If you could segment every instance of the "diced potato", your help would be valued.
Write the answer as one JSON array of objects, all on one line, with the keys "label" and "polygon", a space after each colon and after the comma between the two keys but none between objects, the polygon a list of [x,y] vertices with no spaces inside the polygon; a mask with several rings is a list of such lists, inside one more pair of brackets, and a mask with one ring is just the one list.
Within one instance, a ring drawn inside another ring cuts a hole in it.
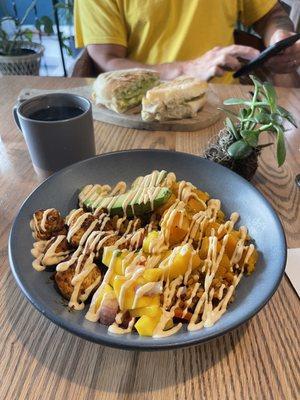
[{"label": "diced potato", "polygon": [[224,253],[220,262],[220,266],[222,266],[228,270],[230,267],[230,260],[227,254],[225,253]]},{"label": "diced potato", "polygon": [[208,193],[206,192],[204,192],[198,189],[195,189],[195,192],[198,197],[203,201],[206,202],[208,201],[210,197]]},{"label": "diced potato", "polygon": [[[207,258],[209,246],[209,237],[204,237],[201,243],[201,246],[199,251],[199,255],[202,260],[205,260]],[[219,252],[222,246],[220,242],[218,242],[217,245],[217,252]]]},{"label": "diced potato", "polygon": [[210,236],[212,235],[212,231],[214,230],[216,237],[217,235],[218,229],[220,225],[219,223],[215,222],[211,222],[207,224],[204,235],[206,236]]},{"label": "diced potato", "polygon": [[254,271],[256,263],[257,263],[258,259],[258,253],[256,249],[254,249],[254,250],[250,257],[247,265],[246,266],[247,274],[251,274]]},{"label": "diced potato", "polygon": [[221,260],[217,271],[216,274],[217,277],[224,277],[229,270],[230,268],[230,262],[229,257],[225,254],[223,254],[223,256]]},{"label": "diced potato", "polygon": [[188,232],[189,231],[190,221],[187,216],[188,215],[182,215],[181,213],[177,213],[175,217],[172,222],[172,225],[170,229],[169,243],[172,245],[182,242],[184,238]]},{"label": "diced potato", "polygon": [[159,215],[159,216],[163,215],[163,213],[173,205],[176,200],[176,196],[173,194],[172,194],[166,203],[161,206],[160,207],[156,209],[155,213]]},{"label": "diced potato", "polygon": [[[172,252],[170,256],[162,266],[160,266],[164,273],[164,279],[167,279],[168,276],[171,281],[172,280],[181,275],[184,275],[188,269],[189,263],[192,262],[192,269],[197,269],[200,265],[201,261],[197,253],[193,249],[193,247],[189,244],[175,248],[174,250],[177,254],[173,257]],[[169,266],[168,261],[171,262]]]},{"label": "diced potato", "polygon": [[202,202],[197,199],[193,197],[191,197],[188,201],[188,207],[193,211],[191,212],[197,213],[205,210],[205,207]]},{"label": "diced potato", "polygon": [[239,235],[236,234],[239,232],[235,231],[233,231],[229,234],[228,238],[227,245],[226,243],[225,251],[229,258],[231,258],[233,254],[236,247],[237,243],[239,240]]},{"label": "diced potato", "polygon": [[161,269],[157,268],[149,268],[145,270],[143,274],[143,278],[144,278],[146,282],[156,282],[160,280],[162,276],[162,272]]},{"label": "diced potato", "polygon": [[219,210],[217,214],[217,222],[219,223],[223,223],[225,219],[225,215],[223,211],[221,210]]},{"label": "diced potato", "polygon": [[156,318],[151,317],[147,315],[143,315],[135,324],[135,327],[140,336],[152,336],[155,329],[159,321],[160,317]]}]

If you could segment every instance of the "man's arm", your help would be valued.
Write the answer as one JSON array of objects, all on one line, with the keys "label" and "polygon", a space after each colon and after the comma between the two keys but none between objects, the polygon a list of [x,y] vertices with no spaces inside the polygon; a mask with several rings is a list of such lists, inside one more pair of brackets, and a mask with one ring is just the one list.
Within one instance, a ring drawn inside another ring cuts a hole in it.
[{"label": "man's arm", "polygon": [[180,62],[167,63],[163,64],[155,65],[149,65],[138,62],[127,58],[127,51],[126,47],[118,45],[102,44],[96,44],[94,45],[88,45],[87,50],[90,56],[100,71],[109,71],[121,69],[136,68],[146,68],[156,70],[158,71],[163,79],[173,79],[181,74],[182,70],[182,66]]},{"label": "man's arm", "polygon": [[[254,24],[254,28],[261,36],[267,46],[274,44],[279,41],[289,37],[295,34],[294,25],[283,8],[279,3],[273,9],[262,18]],[[282,53],[271,58],[264,65],[274,73],[285,74],[292,73],[291,77],[294,85],[299,85],[299,77],[297,73],[297,69],[300,65],[300,41],[297,41],[294,45],[286,49]]]},{"label": "man's arm", "polygon": [[155,70],[159,72],[162,79],[173,79],[184,74],[208,81],[215,76],[223,76],[228,70],[235,71],[242,67],[237,58],[252,59],[259,55],[259,51],[250,47],[244,46],[233,45],[225,47],[216,47],[206,53],[201,57],[195,60],[180,62],[175,61],[170,63],[166,63],[153,65],[149,65],[130,60],[127,56],[127,50],[124,46],[109,44],[97,44],[93,45],[88,45],[87,48],[89,54],[100,71],[110,71],[119,69],[136,68],[146,68]]},{"label": "man's arm", "polygon": [[279,30],[290,32],[294,32],[294,27],[292,22],[283,8],[279,3],[273,9],[258,21],[254,24],[254,28],[260,35],[263,39],[266,46],[270,45],[273,35]]}]

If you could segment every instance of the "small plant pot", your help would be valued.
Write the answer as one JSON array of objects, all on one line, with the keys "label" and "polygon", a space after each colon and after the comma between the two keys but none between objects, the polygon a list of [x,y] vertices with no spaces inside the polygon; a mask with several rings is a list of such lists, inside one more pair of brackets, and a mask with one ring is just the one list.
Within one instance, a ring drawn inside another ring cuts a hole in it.
[{"label": "small plant pot", "polygon": [[24,42],[18,42],[14,49],[13,53],[8,56],[0,53],[0,74],[5,75],[39,75],[39,70],[40,66],[41,58],[44,52],[44,47],[38,43]]},{"label": "small plant pot", "polygon": [[228,154],[227,149],[235,140],[232,134],[225,128],[220,131],[219,134],[213,137],[204,153],[204,157],[220,164],[232,170],[240,175],[249,181],[253,178],[256,172],[258,166],[258,162],[259,150],[254,150],[250,155],[243,159],[239,160],[235,160]]}]

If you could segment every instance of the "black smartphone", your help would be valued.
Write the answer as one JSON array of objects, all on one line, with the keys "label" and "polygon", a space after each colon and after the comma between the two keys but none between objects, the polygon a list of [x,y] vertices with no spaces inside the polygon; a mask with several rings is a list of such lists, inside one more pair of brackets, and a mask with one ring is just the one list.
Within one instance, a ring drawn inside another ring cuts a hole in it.
[{"label": "black smartphone", "polygon": [[300,39],[300,32],[288,38],[282,40],[269,47],[263,51],[260,55],[242,67],[232,75],[235,78],[248,74],[256,68],[262,65],[266,61],[273,56],[279,53],[283,50],[291,46]]}]

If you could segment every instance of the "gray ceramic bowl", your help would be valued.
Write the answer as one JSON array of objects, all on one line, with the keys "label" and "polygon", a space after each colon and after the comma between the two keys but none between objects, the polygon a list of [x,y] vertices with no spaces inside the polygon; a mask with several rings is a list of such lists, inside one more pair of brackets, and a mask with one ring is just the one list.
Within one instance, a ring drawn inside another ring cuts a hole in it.
[{"label": "gray ceramic bowl", "polygon": [[[38,310],[53,322],[73,333],[89,340],[106,345],[128,349],[154,350],[192,345],[210,340],[239,326],[259,311],[273,295],[281,280],[286,262],[286,245],[284,233],[280,222],[275,212],[262,195],[248,182],[226,168],[202,158],[182,153],[154,150],[138,150],[105,154],[73,165],[57,173],[41,184],[24,202],[13,224],[9,241],[9,254],[12,271],[23,293]],[[65,214],[76,206],[78,189],[89,183],[106,183],[113,184],[120,180],[130,182],[136,177],[150,172],[155,169],[163,169],[175,172],[179,179],[188,180],[214,197],[222,200],[223,208],[228,215],[235,210],[241,214],[240,224],[247,225],[261,255],[255,271],[250,277],[244,277],[237,288],[236,299],[225,314],[213,327],[194,332],[187,332],[185,328],[171,337],[159,339],[141,337],[134,333],[122,336],[109,334],[105,326],[87,321],[84,317],[84,312],[69,312],[62,302],[60,296],[50,281],[51,272],[37,272],[31,267],[32,258],[30,252],[33,242],[29,226],[30,219],[34,211],[41,208],[55,207]]]}]

